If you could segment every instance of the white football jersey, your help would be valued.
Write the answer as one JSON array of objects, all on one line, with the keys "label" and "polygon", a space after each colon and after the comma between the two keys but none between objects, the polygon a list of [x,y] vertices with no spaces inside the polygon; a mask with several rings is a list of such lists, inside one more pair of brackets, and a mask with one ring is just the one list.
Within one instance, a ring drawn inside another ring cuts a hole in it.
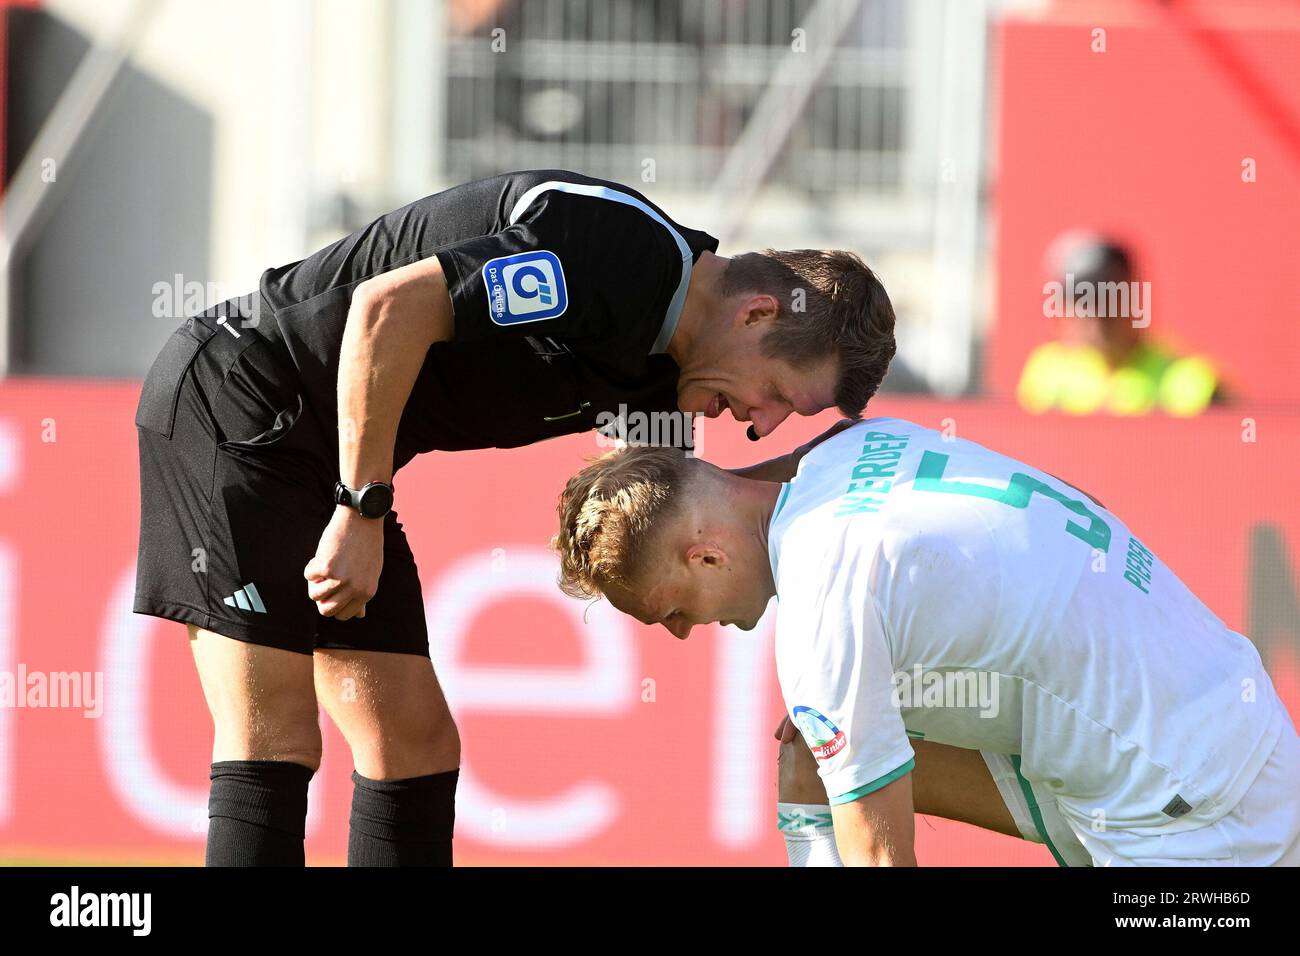
[{"label": "white football jersey", "polygon": [[861,421],[806,454],[794,479],[783,488],[770,528],[769,549],[778,594],[777,671],[787,711],[814,750],[831,803],[843,803],[879,788],[912,769],[911,736],[960,747],[1013,755],[1023,778],[1053,795],[1073,825],[1168,833],[1207,824],[1233,808],[1270,755],[1286,717],[1252,643],[1220,622],[1120,520],[1080,491],[1026,464],[900,419]]}]

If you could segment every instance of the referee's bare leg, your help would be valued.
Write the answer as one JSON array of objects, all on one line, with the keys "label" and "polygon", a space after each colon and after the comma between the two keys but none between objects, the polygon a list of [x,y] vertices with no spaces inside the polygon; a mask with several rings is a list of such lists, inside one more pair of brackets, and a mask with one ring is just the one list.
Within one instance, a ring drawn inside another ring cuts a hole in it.
[{"label": "referee's bare leg", "polygon": [[348,866],[451,866],[455,792],[460,760],[460,737],[430,660],[420,655],[318,648],[314,655],[316,695],[349,744],[354,761],[354,797],[349,830]]},{"label": "referee's bare leg", "polygon": [[321,742],[311,656],[239,641],[189,624],[190,644],[214,729],[206,861],[207,866],[303,866],[308,782],[320,764]]}]

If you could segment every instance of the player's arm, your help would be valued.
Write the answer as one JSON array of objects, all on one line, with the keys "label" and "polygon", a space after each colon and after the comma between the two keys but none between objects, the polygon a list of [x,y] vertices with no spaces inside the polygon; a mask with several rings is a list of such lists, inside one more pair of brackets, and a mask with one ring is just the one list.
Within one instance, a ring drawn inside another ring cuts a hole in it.
[{"label": "player's arm", "polygon": [[[844,865],[915,865],[912,778],[916,758],[895,695],[893,676],[896,670],[883,616],[870,591],[864,599],[849,562],[817,562],[815,553],[821,542],[803,552],[788,541],[782,552],[778,591],[782,604],[777,623],[777,670],[788,716],[812,751],[830,807],[837,849]],[[785,561],[799,561],[789,573]]]},{"label": "player's arm", "polygon": [[807,453],[821,443],[856,423],[856,419],[841,419],[821,434],[787,454],[748,466],[732,470],[733,474],[753,480],[780,482],[789,481],[795,476],[799,463]]},{"label": "player's arm", "polygon": [[845,866],[916,866],[914,847],[914,815],[911,774],[907,773],[880,788],[848,802],[832,803],[832,817],[837,848]]},{"label": "player's arm", "polygon": [[[391,482],[398,423],[431,344],[453,338],[455,319],[438,258],[433,256],[365,280],[354,289],[341,349],[338,377],[339,451],[340,479],[354,490],[374,481]],[[305,570],[309,593],[322,615],[344,620],[363,614],[366,602],[375,594],[382,565],[383,521],[365,518],[348,506],[338,505],[313,558]]]}]

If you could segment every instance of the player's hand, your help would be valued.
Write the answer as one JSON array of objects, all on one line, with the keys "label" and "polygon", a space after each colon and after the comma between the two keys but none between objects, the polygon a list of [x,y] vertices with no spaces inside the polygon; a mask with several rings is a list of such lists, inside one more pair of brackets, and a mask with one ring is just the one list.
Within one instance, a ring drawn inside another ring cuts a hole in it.
[{"label": "player's hand", "polygon": [[783,716],[782,720],[774,732],[774,736],[782,745],[791,743],[797,737],[797,731],[793,723],[789,720],[788,716]]},{"label": "player's hand", "polygon": [[316,604],[321,615],[343,620],[364,616],[366,603],[376,594],[383,561],[384,521],[364,518],[351,508],[338,506],[319,542],[316,554],[304,569],[309,595]]}]

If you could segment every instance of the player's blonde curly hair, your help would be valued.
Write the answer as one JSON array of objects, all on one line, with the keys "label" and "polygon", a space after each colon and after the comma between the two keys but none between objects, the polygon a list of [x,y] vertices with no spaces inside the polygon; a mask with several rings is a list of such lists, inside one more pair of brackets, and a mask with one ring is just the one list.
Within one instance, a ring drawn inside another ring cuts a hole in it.
[{"label": "player's blonde curly hair", "polygon": [[578,598],[599,596],[610,583],[630,588],[655,531],[671,513],[694,463],[679,449],[663,447],[630,447],[610,452],[593,460],[566,483],[557,507],[560,530],[551,541],[560,558],[559,586],[564,593]]}]

